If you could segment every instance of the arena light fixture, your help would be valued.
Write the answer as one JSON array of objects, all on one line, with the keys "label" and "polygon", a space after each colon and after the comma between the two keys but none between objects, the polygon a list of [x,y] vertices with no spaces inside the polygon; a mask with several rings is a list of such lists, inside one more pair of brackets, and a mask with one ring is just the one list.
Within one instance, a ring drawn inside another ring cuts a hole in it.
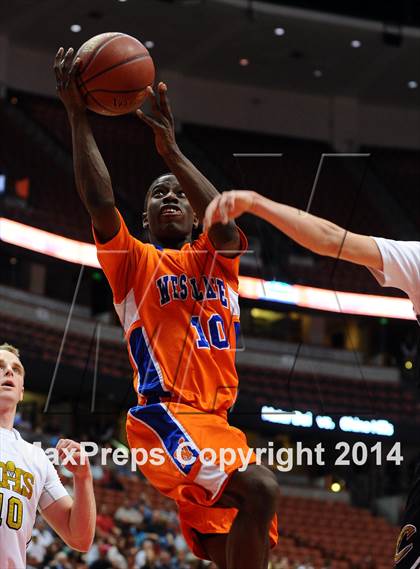
[{"label": "arena light fixture", "polygon": [[[253,300],[290,304],[298,307],[337,313],[411,320],[415,319],[412,304],[407,298],[399,298],[348,292],[343,292],[300,285],[293,285],[279,281],[267,281],[254,277],[240,276],[239,283],[239,292],[242,297]],[[5,218],[0,217],[0,240],[10,244],[66,261],[99,269],[95,245],[88,243],[74,240]]]},{"label": "arena light fixture", "polygon": [[313,426],[313,413],[310,411],[303,412],[296,410],[288,411],[272,407],[273,406],[264,405],[261,410],[261,419],[267,422],[298,427],[309,428]]},{"label": "arena light fixture", "polygon": [[361,47],[362,46],[362,42],[359,40],[352,40],[350,46],[351,44],[351,47],[356,49]]},{"label": "arena light fixture", "polygon": [[315,69],[313,72],[314,77],[317,78],[321,78],[323,76],[323,72],[319,69]]},{"label": "arena light fixture", "polygon": [[418,82],[415,80],[412,80],[408,81],[407,85],[409,89],[416,89],[418,86]]},{"label": "arena light fixture", "polygon": [[82,28],[80,24],[74,24],[70,26],[70,30],[74,33],[79,33],[82,29]]},{"label": "arena light fixture", "polygon": [[30,226],[25,225],[9,219],[0,218],[0,240],[33,251],[66,261],[98,268],[100,267],[98,260],[97,260],[95,247],[91,244],[74,240],[61,236]]},{"label": "arena light fixture", "polygon": [[146,40],[144,44],[147,49],[152,49],[154,46],[155,45],[153,41],[151,40]]},{"label": "arena light fixture", "polygon": [[260,319],[270,323],[277,322],[284,319],[286,315],[282,312],[270,310],[263,309],[255,307],[251,309],[251,317],[256,319]]},{"label": "arena light fixture", "polygon": [[344,416],[339,419],[339,426],[342,431],[347,432],[371,435],[388,436],[393,436],[395,429],[393,424],[389,421],[385,419],[361,419],[358,417]]},{"label": "arena light fixture", "polygon": [[391,437],[395,432],[395,428],[393,423],[386,419],[362,419],[356,416],[342,416],[335,420],[329,416],[320,416],[314,415],[311,411],[293,410],[286,410],[269,405],[263,405],[261,408],[261,420],[266,422],[302,428],[310,428],[316,425],[319,429],[335,430],[339,430],[343,432]]},{"label": "arena light fixture", "polygon": [[282,36],[286,33],[284,28],[280,27],[276,27],[274,30],[274,34],[277,36],[281,37]]},{"label": "arena light fixture", "polygon": [[333,419],[329,416],[317,416],[315,421],[318,427],[318,428],[326,430],[333,430],[336,428],[336,424]]},{"label": "arena light fixture", "polygon": [[249,65],[249,59],[245,58],[241,58],[239,61],[239,65],[243,67],[245,67]]}]

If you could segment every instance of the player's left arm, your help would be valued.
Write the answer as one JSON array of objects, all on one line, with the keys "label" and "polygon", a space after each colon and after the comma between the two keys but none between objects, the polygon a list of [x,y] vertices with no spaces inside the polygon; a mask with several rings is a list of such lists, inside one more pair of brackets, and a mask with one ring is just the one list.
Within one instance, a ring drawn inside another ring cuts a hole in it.
[{"label": "player's left arm", "polygon": [[[93,488],[93,482],[89,462],[87,457],[82,458],[80,444],[71,440],[63,439],[57,445],[59,456],[67,468],[73,475],[73,483],[74,497],[65,496],[55,501],[42,511],[42,515],[47,522],[63,540],[67,545],[73,549],[84,552],[89,550],[93,542],[96,524],[96,507]],[[70,455],[74,464],[65,460]]]},{"label": "player's left arm", "polygon": [[[203,221],[206,209],[215,197],[220,195],[218,191],[213,185],[191,162],[181,151],[176,143],[174,121],[167,94],[167,87],[165,83],[160,82],[158,86],[158,94],[156,95],[151,87],[147,89],[152,106],[153,116],[148,116],[139,109],[136,114],[153,129],[155,137],[155,142],[157,150],[164,160],[168,167],[178,180],[200,221]],[[235,257],[240,247],[240,236],[235,223],[231,221],[225,225],[218,223],[210,228],[208,234],[216,250],[225,251],[224,256]]]},{"label": "player's left arm", "polygon": [[273,201],[253,191],[233,190],[222,194],[211,203],[206,212],[204,223],[205,228],[211,227],[213,223],[219,222],[226,223],[245,213],[250,213],[270,223],[300,245],[315,253],[347,261],[382,271],[383,267],[383,261],[381,253],[374,239],[369,236],[352,233],[328,220],[316,216],[287,205]]}]

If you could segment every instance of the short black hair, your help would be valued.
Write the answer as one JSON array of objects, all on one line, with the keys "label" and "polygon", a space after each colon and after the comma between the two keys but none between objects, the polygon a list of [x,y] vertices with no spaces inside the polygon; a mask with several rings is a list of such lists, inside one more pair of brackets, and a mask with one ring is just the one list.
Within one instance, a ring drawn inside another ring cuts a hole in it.
[{"label": "short black hair", "polygon": [[167,173],[162,174],[155,179],[151,184],[148,189],[145,196],[144,203],[144,211],[147,211],[147,208],[150,195],[152,191],[162,177],[163,178],[169,176],[176,177],[171,172],[167,172]]}]

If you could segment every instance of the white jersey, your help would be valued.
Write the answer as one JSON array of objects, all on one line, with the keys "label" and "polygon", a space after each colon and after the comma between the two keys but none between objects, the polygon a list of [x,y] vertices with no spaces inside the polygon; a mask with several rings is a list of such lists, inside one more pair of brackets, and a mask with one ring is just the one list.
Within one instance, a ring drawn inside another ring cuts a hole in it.
[{"label": "white jersey", "polygon": [[62,497],[68,495],[60,480],[54,467],[42,449],[24,441],[15,429],[11,430],[0,428],[0,569],[26,569],[26,548],[31,538],[32,531],[35,521],[37,509],[43,510]]},{"label": "white jersey", "polygon": [[383,262],[383,271],[370,268],[370,270],[381,285],[382,286],[395,287],[405,292],[413,303],[414,310],[420,324],[420,242],[416,241],[396,241],[388,239],[374,237],[382,256]]}]

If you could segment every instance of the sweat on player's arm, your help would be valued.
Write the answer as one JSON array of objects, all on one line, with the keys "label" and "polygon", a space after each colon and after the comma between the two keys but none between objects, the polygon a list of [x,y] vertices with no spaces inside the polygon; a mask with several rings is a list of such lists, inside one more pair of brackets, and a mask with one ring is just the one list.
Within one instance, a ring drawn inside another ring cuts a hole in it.
[{"label": "sweat on player's arm", "polygon": [[47,522],[63,540],[68,546],[76,550],[84,552],[88,551],[94,538],[96,519],[96,508],[92,482],[92,478],[88,458],[81,454],[81,445],[74,441],[66,439],[58,441],[57,448],[59,457],[64,465],[73,475],[74,499],[67,495],[54,502],[42,511],[42,515]]},{"label": "sweat on player's arm", "polygon": [[[167,93],[167,85],[161,81],[158,86],[158,94],[155,93],[152,87],[148,87],[148,97],[151,103],[153,116],[149,116],[140,109],[137,110],[137,114],[154,132],[156,149],[179,182],[200,222],[203,220],[206,208],[211,201],[220,194],[214,186],[191,162],[181,151],[176,142],[174,120]],[[216,250],[221,252],[223,256],[233,257],[238,254],[241,242],[239,233],[234,221],[224,225],[218,224],[210,228],[209,236]]]},{"label": "sweat on player's arm", "polygon": [[383,269],[382,256],[377,244],[372,237],[352,233],[327,220],[318,217],[290,206],[275,202],[253,191],[235,190],[222,194],[214,199],[207,209],[204,221],[204,227],[209,230],[214,224],[223,223],[229,223],[234,219],[245,213],[250,213],[265,220],[273,225],[300,245],[318,254],[337,258],[379,270]]}]

